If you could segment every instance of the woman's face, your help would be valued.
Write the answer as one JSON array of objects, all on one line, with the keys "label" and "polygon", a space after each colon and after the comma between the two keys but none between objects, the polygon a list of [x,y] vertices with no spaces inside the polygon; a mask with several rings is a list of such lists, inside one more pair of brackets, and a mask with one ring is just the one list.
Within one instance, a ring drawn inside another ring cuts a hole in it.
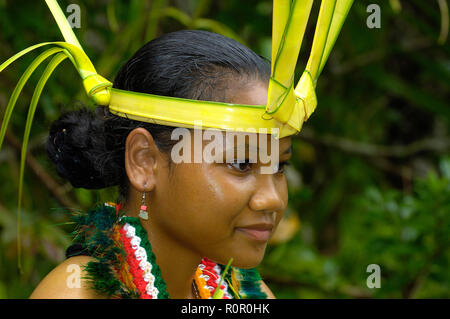
[{"label": "woman's face", "polygon": [[[245,157],[234,156],[232,161],[225,161],[225,154],[234,151],[228,147],[230,140],[223,134],[224,147],[222,151],[224,155],[223,163],[187,163],[173,164],[169,173],[169,166],[160,167],[155,175],[155,185],[151,193],[149,208],[151,217],[149,229],[158,233],[191,250],[202,257],[206,256],[216,262],[226,264],[231,256],[234,260],[233,265],[242,268],[251,268],[256,266],[262,261],[268,240],[280,221],[287,205],[288,197],[286,178],[282,170],[283,163],[290,159],[291,137],[279,139],[278,153],[279,171],[274,163],[263,164],[258,157],[257,163],[248,163],[248,150]],[[230,103],[264,105],[267,99],[267,85],[254,85],[251,90],[237,92],[231,99]],[[271,156],[271,135],[262,134]],[[262,166],[271,167],[276,173],[269,174],[260,172]],[[250,145],[250,150],[260,146],[258,141],[257,145]],[[235,160],[246,160],[246,163],[239,163]],[[204,140],[203,148],[210,142]],[[192,154],[198,150],[192,149]]]}]

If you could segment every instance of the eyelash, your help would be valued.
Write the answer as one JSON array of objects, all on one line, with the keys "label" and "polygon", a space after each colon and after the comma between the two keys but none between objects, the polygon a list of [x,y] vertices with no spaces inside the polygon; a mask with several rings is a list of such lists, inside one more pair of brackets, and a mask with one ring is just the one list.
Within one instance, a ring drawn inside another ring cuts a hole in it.
[{"label": "eyelash", "polygon": [[[245,162],[237,162],[237,161],[232,163],[228,163],[228,165],[232,166],[234,168],[239,172],[241,173],[245,173],[249,171],[247,170],[240,170],[235,168],[234,164],[238,164],[239,165],[244,164],[248,165],[249,164],[255,164],[253,163],[248,163],[248,159],[245,159]],[[284,173],[284,168],[292,164],[288,161],[282,161],[284,162],[280,162],[278,168],[280,169],[276,172],[279,173]]]}]

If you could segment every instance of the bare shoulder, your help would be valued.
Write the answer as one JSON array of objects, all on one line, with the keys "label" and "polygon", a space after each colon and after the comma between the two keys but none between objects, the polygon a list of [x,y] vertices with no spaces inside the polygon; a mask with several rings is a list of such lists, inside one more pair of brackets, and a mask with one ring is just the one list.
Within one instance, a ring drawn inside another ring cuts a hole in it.
[{"label": "bare shoulder", "polygon": [[30,297],[32,299],[93,299],[104,298],[88,287],[87,283],[82,278],[84,275],[82,266],[94,259],[88,256],[76,256],[67,259],[56,267],[49,273],[45,277],[34,290]]},{"label": "bare shoulder", "polygon": [[270,289],[262,279],[260,282],[260,283],[262,291],[266,293],[269,300],[270,299],[276,299],[275,295],[274,295]]}]

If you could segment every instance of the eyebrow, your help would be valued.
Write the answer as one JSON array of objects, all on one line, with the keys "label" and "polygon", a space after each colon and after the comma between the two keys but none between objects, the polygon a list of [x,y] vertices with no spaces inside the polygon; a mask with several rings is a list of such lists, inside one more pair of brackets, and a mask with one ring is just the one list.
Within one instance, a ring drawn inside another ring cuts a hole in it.
[{"label": "eyebrow", "polygon": [[[292,143],[289,147],[289,148],[286,149],[282,155],[291,155],[292,153]],[[252,148],[254,150],[259,150],[259,149],[257,146],[256,148],[252,145],[247,144],[249,143],[245,143],[244,146],[245,146],[247,150],[248,149]],[[239,148],[239,145],[235,145],[234,147],[234,151],[235,150]]]}]

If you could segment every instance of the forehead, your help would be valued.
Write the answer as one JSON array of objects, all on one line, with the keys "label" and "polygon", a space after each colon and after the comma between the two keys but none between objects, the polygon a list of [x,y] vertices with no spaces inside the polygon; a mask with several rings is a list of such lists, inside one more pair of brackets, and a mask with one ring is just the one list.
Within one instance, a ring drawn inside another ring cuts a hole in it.
[{"label": "forehead", "polygon": [[235,104],[260,105],[266,105],[267,101],[268,91],[268,86],[261,82],[251,82],[245,85],[237,87],[229,93],[228,102]]},{"label": "forehead", "polygon": [[214,131],[214,138],[208,139],[204,133],[203,144],[204,146],[209,145],[219,147],[223,153],[245,151],[246,155],[253,152],[259,152],[263,151],[272,154],[272,148],[275,152],[279,152],[280,156],[285,153],[289,153],[292,143],[290,136],[282,138],[277,140],[273,135],[269,134],[252,133],[228,131]]}]

